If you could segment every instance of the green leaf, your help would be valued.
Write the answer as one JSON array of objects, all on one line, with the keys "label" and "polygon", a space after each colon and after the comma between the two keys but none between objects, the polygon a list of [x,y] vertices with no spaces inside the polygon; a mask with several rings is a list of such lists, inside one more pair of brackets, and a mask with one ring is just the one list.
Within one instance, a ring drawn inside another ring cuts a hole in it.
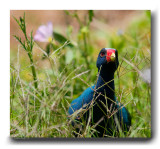
[{"label": "green leaf", "polygon": [[13,35],[21,45],[24,49],[24,50],[28,51],[25,45],[25,40],[24,43],[21,41],[21,38],[15,35]]},{"label": "green leaf", "polygon": [[[62,44],[64,44],[66,41],[70,41],[62,35],[58,33],[54,32],[53,31],[53,36],[55,40]],[[75,46],[71,43],[70,43],[65,46],[73,47]]]},{"label": "green leaf", "polygon": [[20,24],[19,20],[15,17],[13,15],[14,20],[16,21],[19,26],[20,26]]},{"label": "green leaf", "polygon": [[89,12],[89,20],[91,23],[94,16],[93,10],[89,10],[88,14]]}]

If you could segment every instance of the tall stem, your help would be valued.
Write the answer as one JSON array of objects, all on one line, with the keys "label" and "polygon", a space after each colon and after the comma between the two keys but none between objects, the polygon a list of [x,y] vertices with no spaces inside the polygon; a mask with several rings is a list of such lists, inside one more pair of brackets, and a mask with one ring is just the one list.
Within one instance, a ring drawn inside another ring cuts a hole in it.
[{"label": "tall stem", "polygon": [[33,58],[31,53],[29,51],[28,55],[30,59],[31,67],[32,72],[34,81],[34,85],[37,90],[38,85],[37,81],[37,77],[35,67],[33,62]]}]

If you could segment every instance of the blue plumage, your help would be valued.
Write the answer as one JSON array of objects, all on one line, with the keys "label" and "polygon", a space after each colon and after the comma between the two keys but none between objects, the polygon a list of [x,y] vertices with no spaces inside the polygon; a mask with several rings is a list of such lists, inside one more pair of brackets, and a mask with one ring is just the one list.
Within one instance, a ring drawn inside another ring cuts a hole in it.
[{"label": "blue plumage", "polygon": [[77,110],[78,110],[87,104],[88,104],[92,101],[94,92],[93,89],[95,88],[95,84],[94,86],[88,88],[77,98],[71,102],[71,106],[70,106],[68,111],[69,115],[71,115]]},{"label": "blue plumage", "polygon": [[122,106],[124,105],[122,105],[117,101],[116,109],[118,109],[117,115],[118,115],[120,123],[123,123],[126,128],[127,126],[127,129],[128,131],[131,124],[131,119],[130,115],[128,111],[125,107]]},{"label": "blue plumage", "polygon": [[[71,115],[76,111],[82,108],[87,110],[80,116],[77,115],[76,120],[77,123],[77,119],[80,123],[83,119],[87,124],[89,117],[89,110],[91,102],[94,101],[94,103],[92,106],[92,120],[89,121],[92,126],[96,124],[95,128],[98,132],[93,136],[102,137],[107,134],[108,135],[112,135],[116,128],[117,131],[116,117],[117,118],[121,127],[124,132],[128,131],[131,124],[131,118],[129,113],[125,107],[118,102],[115,95],[114,76],[114,72],[115,72],[117,68],[119,63],[118,60],[118,53],[116,49],[103,48],[100,52],[97,59],[97,66],[99,74],[98,79],[96,85],[90,87],[85,90],[79,97],[72,101],[68,111],[69,115]],[[81,133],[82,130],[79,129],[75,129]],[[72,124],[75,125],[74,121]]]}]

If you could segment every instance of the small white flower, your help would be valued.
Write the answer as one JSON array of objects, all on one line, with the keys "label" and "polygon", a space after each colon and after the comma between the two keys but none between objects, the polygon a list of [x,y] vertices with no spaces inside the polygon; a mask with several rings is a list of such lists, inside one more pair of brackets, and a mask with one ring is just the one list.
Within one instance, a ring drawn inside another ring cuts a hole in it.
[{"label": "small white flower", "polygon": [[41,25],[36,32],[35,37],[34,35],[34,39],[35,41],[44,42],[51,42],[53,37],[53,27],[52,22],[48,22],[47,25]]}]

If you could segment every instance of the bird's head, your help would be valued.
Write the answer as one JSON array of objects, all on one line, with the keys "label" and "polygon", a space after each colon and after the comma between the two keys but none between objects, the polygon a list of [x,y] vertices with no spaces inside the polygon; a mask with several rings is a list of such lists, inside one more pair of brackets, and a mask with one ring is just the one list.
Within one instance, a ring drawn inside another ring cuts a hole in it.
[{"label": "bird's head", "polygon": [[102,48],[98,56],[97,61],[97,68],[100,70],[101,69],[105,71],[105,70],[107,71],[109,70],[111,72],[115,72],[117,69],[119,64],[118,57],[118,51],[116,49],[110,48]]}]

